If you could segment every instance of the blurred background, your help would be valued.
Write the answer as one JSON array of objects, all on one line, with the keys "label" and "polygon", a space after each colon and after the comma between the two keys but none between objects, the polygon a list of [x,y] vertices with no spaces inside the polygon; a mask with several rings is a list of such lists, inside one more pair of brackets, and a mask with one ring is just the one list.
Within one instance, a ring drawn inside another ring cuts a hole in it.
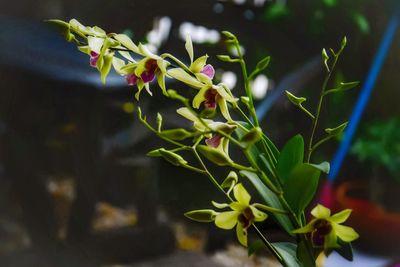
[{"label": "blurred background", "polygon": [[[125,32],[137,42],[146,42],[154,51],[171,53],[185,59],[184,36],[191,34],[197,55],[208,54],[217,71],[216,79],[224,82],[238,94],[243,90],[238,66],[216,61],[215,55],[230,52],[220,34],[220,30],[229,30],[238,36],[249,65],[253,66],[266,55],[271,55],[272,60],[268,69],[253,81],[253,91],[264,130],[280,148],[294,134],[310,135],[309,119],[282,98],[284,89],[307,97],[312,109],[320,91],[323,75],[320,52],[323,47],[338,48],[342,37],[347,35],[348,45],[340,60],[334,82],[360,80],[360,86],[350,92],[329,97],[323,109],[321,127],[333,127],[351,117],[348,130],[343,137],[323,146],[315,155],[314,161],[331,160],[332,173],[322,180],[318,198],[329,198],[333,209],[353,208],[351,224],[362,236],[354,244],[356,254],[354,263],[340,262],[334,254],[326,260],[325,266],[398,266],[400,251],[400,97],[399,83],[400,40],[398,0],[309,0],[301,1],[279,0],[176,0],[172,1],[100,0],[54,0],[18,1],[2,0],[0,6],[0,198],[0,266],[67,266],[268,266],[275,266],[267,254],[247,259],[247,252],[236,245],[234,231],[217,230],[213,225],[192,223],[182,216],[185,211],[209,206],[210,199],[220,200],[218,193],[204,177],[175,168],[159,160],[146,158],[145,152],[163,145],[135,119],[132,88],[126,86],[125,80],[114,73],[109,76],[107,85],[102,85],[98,73],[89,66],[87,57],[61,38],[59,33],[43,21],[50,18],[77,19],[86,25],[97,25],[109,32]],[[152,119],[158,111],[170,119],[177,108],[165,104],[157,91],[152,98],[143,94],[141,104]],[[282,234],[272,221],[263,226],[273,240],[281,240]],[[171,126],[183,126],[176,122],[169,122]]]}]

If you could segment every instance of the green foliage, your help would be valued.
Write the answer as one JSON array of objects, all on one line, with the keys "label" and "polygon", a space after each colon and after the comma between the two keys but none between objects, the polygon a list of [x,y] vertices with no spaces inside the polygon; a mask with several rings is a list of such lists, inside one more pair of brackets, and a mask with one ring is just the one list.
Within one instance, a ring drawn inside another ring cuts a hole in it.
[{"label": "green foliage", "polygon": [[393,178],[400,182],[400,118],[392,118],[386,120],[367,123],[362,127],[359,135],[356,139],[351,149],[351,153],[357,156],[360,161],[365,162],[374,167],[382,167],[388,170]]},{"label": "green foliage", "polygon": [[320,170],[311,166],[307,164],[301,164],[297,165],[291,172],[289,176],[285,182],[283,186],[284,194],[285,198],[294,212],[299,216],[304,210],[313,198],[316,192],[318,185],[320,174]]},{"label": "green foliage", "polygon": [[296,167],[298,165],[303,163],[304,155],[304,141],[302,135],[296,135],[289,140],[282,150],[278,159],[277,165],[276,167],[277,173],[284,185],[289,178],[292,172]]}]

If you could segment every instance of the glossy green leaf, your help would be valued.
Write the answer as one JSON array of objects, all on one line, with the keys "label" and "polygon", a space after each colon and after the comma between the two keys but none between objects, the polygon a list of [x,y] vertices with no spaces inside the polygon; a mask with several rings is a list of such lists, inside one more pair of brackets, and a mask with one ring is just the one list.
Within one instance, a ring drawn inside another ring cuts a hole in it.
[{"label": "glossy green leaf", "polygon": [[306,245],[305,241],[301,241],[300,243],[299,241],[296,251],[296,255],[300,262],[302,262],[303,266],[306,267],[314,267],[316,266],[315,261],[310,254],[309,250],[308,252],[307,243]]},{"label": "glossy green leaf", "polygon": [[[262,182],[260,177],[255,173],[247,171],[240,171],[240,174],[248,179],[252,184],[256,190],[259,194],[264,203],[269,206],[279,209],[284,209],[275,193],[274,193]],[[287,215],[280,214],[276,213],[271,214],[278,223],[288,234],[293,235],[292,232],[294,229],[292,224],[290,220]]]},{"label": "glossy green leaf", "polygon": [[317,169],[307,164],[298,164],[293,170],[288,177],[283,186],[284,196],[290,206],[294,212],[298,215],[302,212],[312,200],[316,192],[318,185],[320,174],[320,170]]},{"label": "glossy green leaf", "polygon": [[290,175],[296,166],[303,163],[304,155],[304,141],[302,135],[296,135],[289,140],[283,148],[281,152],[276,166],[276,170],[278,175],[284,184],[287,181]]},{"label": "glossy green leaf", "polygon": [[272,243],[272,244],[283,258],[284,261],[287,267],[303,267],[302,263],[299,261],[296,255],[296,251],[297,247],[296,244],[288,242],[279,242],[275,243]]},{"label": "glossy green leaf", "polygon": [[217,214],[218,213],[213,210],[209,209],[205,209],[201,210],[197,210],[191,211],[185,213],[184,216],[192,220],[199,222],[213,222],[215,219],[215,217]]}]

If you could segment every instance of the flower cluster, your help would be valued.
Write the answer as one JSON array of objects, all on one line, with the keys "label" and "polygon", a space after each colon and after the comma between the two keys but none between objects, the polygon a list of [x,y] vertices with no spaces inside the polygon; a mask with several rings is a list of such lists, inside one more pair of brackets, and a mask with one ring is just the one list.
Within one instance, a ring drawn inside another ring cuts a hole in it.
[{"label": "flower cluster", "polygon": [[[102,81],[106,83],[106,78],[112,67],[119,74],[126,79],[127,85],[137,87],[135,97],[138,102],[143,89],[152,96],[151,84],[155,79],[165,98],[182,103],[176,114],[191,122],[191,128],[164,129],[162,115],[158,113],[155,127],[149,122],[139,106],[137,112],[139,119],[145,127],[170,144],[173,148],[160,148],[150,151],[147,155],[163,158],[172,164],[205,175],[226,198],[228,203],[211,202],[219,210],[207,209],[190,211],[185,214],[188,218],[201,222],[214,222],[217,227],[228,230],[235,228],[238,241],[244,246],[249,246],[249,253],[254,250],[248,240],[249,229],[253,229],[263,243],[283,266],[298,267],[315,262],[318,254],[323,253],[327,255],[333,250],[340,252],[359,236],[352,228],[341,225],[350,215],[351,210],[345,210],[331,216],[330,210],[318,204],[310,213],[315,217],[306,224],[304,212],[316,193],[320,174],[329,172],[329,162],[317,164],[311,163],[311,154],[320,145],[327,140],[340,134],[346,126],[346,122],[334,128],[325,129],[326,136],[318,142],[313,141],[322,101],[326,95],[347,90],[355,86],[357,82],[341,83],[338,88],[325,90],[339,56],[346,44],[345,37],[338,52],[330,49],[332,60],[323,49],[322,56],[327,73],[316,112],[312,114],[304,105],[306,98],[286,93],[289,100],[312,118],[312,132],[309,142],[309,147],[305,150],[303,137],[299,134],[290,139],[280,152],[262,130],[257,117],[250,87],[252,79],[266,68],[270,61],[268,56],[260,60],[253,71],[249,73],[241,51],[241,47],[236,37],[231,32],[222,32],[229,44],[237,49],[236,58],[226,55],[217,56],[220,60],[240,65],[243,73],[245,95],[236,98],[225,84],[215,82],[215,68],[207,63],[208,55],[195,58],[192,41],[188,35],[185,45],[188,56],[187,64],[168,53],[157,55],[153,53],[143,44],[136,44],[125,34],[107,33],[97,26],[91,27],[85,26],[74,19],[68,22],[54,20],[50,21],[59,26],[68,41],[76,42],[79,50],[89,55],[89,64],[100,72]],[[271,243],[256,224],[265,220],[272,216],[291,240],[290,244]],[[174,90],[168,89],[166,78],[181,82],[187,90],[194,90],[193,99],[186,98]],[[222,182],[210,172],[205,159],[217,166],[223,166],[230,169],[228,176]],[[250,204],[252,197],[244,187],[247,183],[252,185],[258,194],[260,203]],[[243,154],[237,160],[229,152],[231,143]],[[197,162],[191,162],[183,157],[182,151],[192,152]],[[241,120],[235,119],[234,112]]]}]

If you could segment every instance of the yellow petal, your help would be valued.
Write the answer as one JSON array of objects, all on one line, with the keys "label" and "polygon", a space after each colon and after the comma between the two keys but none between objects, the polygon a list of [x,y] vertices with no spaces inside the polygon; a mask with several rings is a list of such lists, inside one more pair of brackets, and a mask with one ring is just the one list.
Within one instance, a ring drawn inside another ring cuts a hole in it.
[{"label": "yellow petal", "polygon": [[333,229],[338,237],[344,241],[346,242],[350,242],[353,241],[359,237],[358,233],[352,228],[347,226],[343,226],[338,224],[333,223],[332,225]]},{"label": "yellow petal", "polygon": [[205,101],[206,100],[205,95],[205,94],[209,89],[209,87],[207,86],[203,86],[193,99],[192,106],[197,109],[200,107],[201,103]]},{"label": "yellow petal", "polygon": [[294,233],[308,233],[313,231],[314,229],[313,225],[316,220],[314,219],[312,220],[308,223],[308,224],[303,227],[297,229],[292,232]]},{"label": "yellow petal", "polygon": [[330,217],[331,211],[327,208],[320,204],[318,204],[311,212],[312,215],[316,218],[322,219],[326,219]]},{"label": "yellow petal", "polygon": [[168,75],[169,75],[173,78],[182,82],[192,87],[198,89],[200,89],[205,85],[199,81],[181,68],[172,68],[167,71]]},{"label": "yellow petal", "polygon": [[185,47],[188,53],[190,60],[191,64],[193,61],[194,54],[193,50],[193,46],[191,38],[192,37],[188,34],[186,37],[186,40]]},{"label": "yellow petal", "polygon": [[250,202],[251,197],[247,191],[246,190],[241,183],[238,183],[234,188],[234,195],[237,201],[242,204],[248,206]]},{"label": "yellow petal", "polygon": [[235,211],[229,211],[225,212],[222,212],[216,215],[215,219],[215,223],[217,227],[228,230],[233,228],[237,223],[238,221],[238,217],[240,214],[239,212]]},{"label": "yellow petal", "polygon": [[330,220],[333,222],[338,223],[342,223],[346,221],[350,215],[352,211],[351,209],[346,209],[342,211],[331,216]]},{"label": "yellow petal", "polygon": [[330,248],[334,248],[338,246],[337,243],[337,239],[336,234],[332,231],[327,235],[325,236],[324,245],[324,247],[325,249]]},{"label": "yellow petal", "polygon": [[253,206],[249,206],[252,211],[254,217],[254,221],[257,222],[261,222],[267,219],[268,215],[265,213],[259,210]]},{"label": "yellow petal", "polygon": [[190,70],[194,73],[199,73],[203,68],[206,64],[206,63],[208,56],[209,55],[204,55],[204,56],[197,58],[190,66]]},{"label": "yellow petal", "polygon": [[238,223],[236,227],[236,232],[238,240],[243,246],[247,247],[247,230],[244,229],[241,223]]}]

